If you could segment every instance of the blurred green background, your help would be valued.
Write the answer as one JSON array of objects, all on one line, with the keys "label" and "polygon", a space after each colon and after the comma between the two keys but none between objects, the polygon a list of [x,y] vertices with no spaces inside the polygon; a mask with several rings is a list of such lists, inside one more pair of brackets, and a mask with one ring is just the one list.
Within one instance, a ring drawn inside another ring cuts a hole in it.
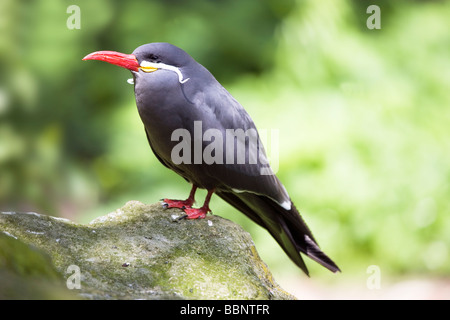
[{"label": "blurred green background", "polygon": [[[133,89],[126,81],[130,76],[128,71],[105,63],[80,61],[87,53],[99,50],[113,50],[129,53],[144,43],[164,41],[180,46],[211,71],[248,111],[260,129],[279,129],[279,176],[322,247],[341,267],[343,275],[335,276],[308,260],[313,277],[329,281],[367,276],[366,269],[369,265],[378,265],[385,276],[447,277],[450,269],[450,1],[274,0],[244,1],[234,0],[164,1],[50,0],[46,1],[0,0],[0,211],[28,210],[85,222],[114,210],[130,199],[152,204],[163,197],[186,198],[191,186],[159,163],[150,150],[135,105]],[[267,233],[218,198],[213,198],[212,212],[237,222],[252,234],[258,250],[277,278],[301,274]],[[381,9],[381,30],[368,30],[366,7],[376,3]],[[67,7],[78,4],[81,14],[80,29],[69,29]],[[197,199],[201,203],[205,193],[199,192]]]}]

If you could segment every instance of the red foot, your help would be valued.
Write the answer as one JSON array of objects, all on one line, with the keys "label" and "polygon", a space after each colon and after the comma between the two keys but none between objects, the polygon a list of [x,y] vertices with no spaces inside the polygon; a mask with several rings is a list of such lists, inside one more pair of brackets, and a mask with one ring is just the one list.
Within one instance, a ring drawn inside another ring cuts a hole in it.
[{"label": "red foot", "polygon": [[164,208],[178,208],[182,209],[186,214],[179,219],[187,218],[185,219],[204,219],[207,213],[211,211],[208,205],[210,201],[211,197],[214,192],[214,189],[209,189],[203,205],[201,208],[192,208],[193,203],[195,202],[194,197],[197,186],[193,185],[189,196],[187,200],[177,200],[163,199],[162,204]]},{"label": "red foot", "polygon": [[164,208],[181,208],[179,209],[191,208],[193,204],[194,201],[190,199],[184,200],[179,200],[163,199],[162,202]]},{"label": "red foot", "polygon": [[186,219],[203,219],[205,218],[207,213],[211,211],[208,206],[203,206],[203,207],[196,209],[198,208],[185,208],[184,211],[186,214]]}]

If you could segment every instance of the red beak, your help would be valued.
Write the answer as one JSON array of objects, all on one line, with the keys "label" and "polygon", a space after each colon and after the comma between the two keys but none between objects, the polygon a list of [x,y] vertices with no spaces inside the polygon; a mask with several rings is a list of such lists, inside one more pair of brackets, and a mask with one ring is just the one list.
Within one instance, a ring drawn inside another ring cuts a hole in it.
[{"label": "red beak", "polygon": [[125,54],[113,51],[99,51],[88,54],[81,60],[98,60],[103,61],[134,71],[138,71],[140,66],[136,58],[133,54]]}]

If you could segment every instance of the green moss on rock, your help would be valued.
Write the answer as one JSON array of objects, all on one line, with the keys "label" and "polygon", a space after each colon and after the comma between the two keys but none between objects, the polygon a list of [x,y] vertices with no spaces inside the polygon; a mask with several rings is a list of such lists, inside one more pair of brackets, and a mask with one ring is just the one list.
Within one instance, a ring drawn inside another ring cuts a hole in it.
[{"label": "green moss on rock", "polygon": [[[81,284],[80,289],[71,290],[83,298],[94,299],[292,299],[293,297],[281,289],[273,280],[269,270],[259,257],[249,234],[233,222],[217,216],[209,216],[205,219],[197,220],[177,220],[172,217],[183,213],[177,209],[163,210],[159,204],[146,205],[136,201],[130,201],[123,207],[86,225],[76,224],[68,220],[32,213],[0,213],[0,231],[7,235],[8,242],[21,242],[34,245],[50,257],[44,265],[56,269],[61,283],[65,283],[66,279],[72,275],[68,266],[75,266],[79,268]],[[0,251],[4,245],[7,251],[10,245],[0,242]],[[16,263],[26,269],[26,264]],[[4,269],[4,264],[0,264],[0,269]]]}]

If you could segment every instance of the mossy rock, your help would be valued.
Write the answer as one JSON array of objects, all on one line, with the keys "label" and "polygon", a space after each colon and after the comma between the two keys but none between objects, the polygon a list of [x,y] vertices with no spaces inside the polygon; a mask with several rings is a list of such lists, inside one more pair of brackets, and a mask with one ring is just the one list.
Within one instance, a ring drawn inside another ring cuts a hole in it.
[{"label": "mossy rock", "polygon": [[[9,250],[8,256],[12,256],[17,268],[34,272],[34,267],[30,267],[10,250],[11,246],[32,246],[38,249],[43,256],[38,264],[41,271],[54,281],[58,277],[59,283],[73,290],[64,290],[85,299],[294,299],[291,295],[282,290],[274,281],[268,268],[258,255],[250,235],[237,224],[217,216],[209,216],[205,219],[193,220],[177,219],[182,215],[182,211],[178,209],[163,210],[160,204],[146,205],[136,201],[130,201],[123,207],[114,212],[96,219],[87,225],[77,224],[68,220],[32,213],[0,212],[0,230],[4,234],[0,243],[0,253]],[[5,263],[0,262],[0,277],[4,277]],[[17,274],[20,279],[22,271]]]},{"label": "mossy rock", "polygon": [[4,233],[0,232],[0,300],[22,299],[37,299],[41,300],[46,299],[80,299],[75,293],[68,290],[61,279],[61,275],[53,265],[49,256],[40,250],[32,246],[26,244]]}]

